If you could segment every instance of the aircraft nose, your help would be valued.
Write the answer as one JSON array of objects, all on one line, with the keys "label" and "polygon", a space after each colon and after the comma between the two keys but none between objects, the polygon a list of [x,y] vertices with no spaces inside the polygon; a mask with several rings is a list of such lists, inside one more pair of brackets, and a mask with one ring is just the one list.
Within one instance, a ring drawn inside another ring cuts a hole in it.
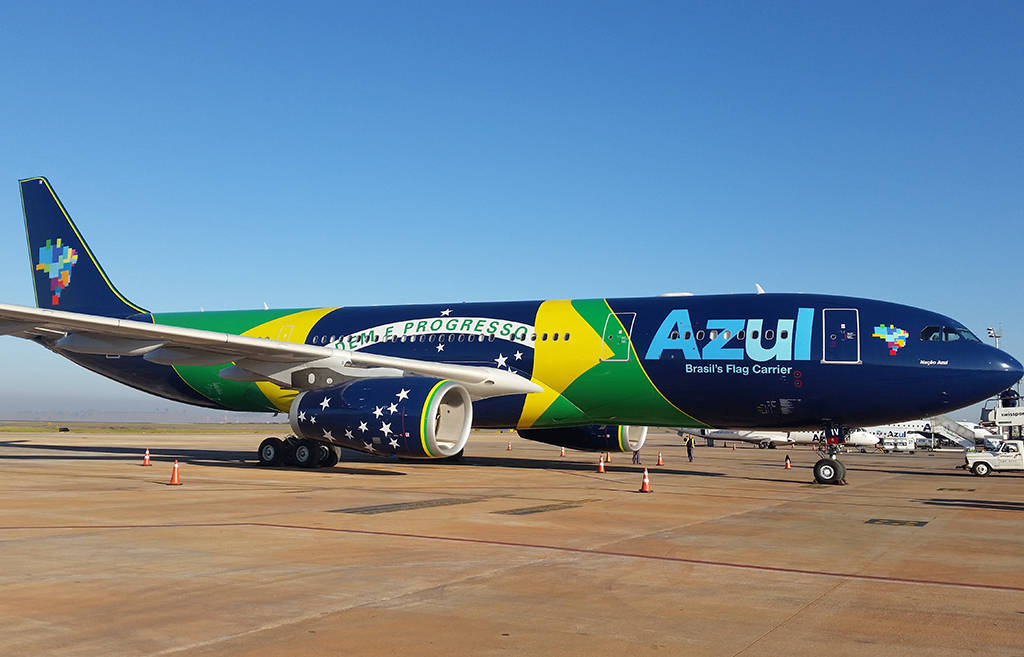
[{"label": "aircraft nose", "polygon": [[1000,350],[995,350],[994,356],[990,361],[989,371],[996,372],[1002,375],[1001,378],[1006,381],[1004,388],[1010,387],[1024,376],[1024,366],[1015,358],[1007,353]]}]

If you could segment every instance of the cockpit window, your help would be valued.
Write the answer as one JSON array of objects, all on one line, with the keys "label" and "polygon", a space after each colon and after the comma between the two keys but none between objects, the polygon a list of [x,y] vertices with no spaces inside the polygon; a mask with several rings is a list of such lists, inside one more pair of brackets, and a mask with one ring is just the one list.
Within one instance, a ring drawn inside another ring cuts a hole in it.
[{"label": "cockpit window", "polygon": [[965,328],[957,328],[956,330],[961,339],[971,342],[976,342],[980,344],[981,340],[969,330]]},{"label": "cockpit window", "polygon": [[921,330],[920,336],[922,341],[941,341],[950,342],[962,340],[964,341],[980,343],[980,339],[967,329],[954,327],[942,326],[928,326]]}]

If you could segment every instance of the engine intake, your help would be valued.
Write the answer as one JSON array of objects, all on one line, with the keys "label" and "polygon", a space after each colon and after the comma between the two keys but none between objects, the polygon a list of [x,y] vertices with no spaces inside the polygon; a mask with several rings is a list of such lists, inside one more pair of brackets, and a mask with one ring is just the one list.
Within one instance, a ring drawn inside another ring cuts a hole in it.
[{"label": "engine intake", "polygon": [[559,428],[525,429],[518,430],[519,435],[526,439],[579,450],[604,452],[609,451],[627,452],[640,450],[646,439],[648,427],[644,426],[612,425],[587,425],[583,426]]},{"label": "engine intake", "polygon": [[467,442],[472,423],[472,403],[468,391],[456,382],[423,377],[395,377],[358,380],[338,386],[302,392],[293,400],[289,413],[291,427],[296,436],[375,454],[396,455],[411,458],[443,458],[458,455]]}]

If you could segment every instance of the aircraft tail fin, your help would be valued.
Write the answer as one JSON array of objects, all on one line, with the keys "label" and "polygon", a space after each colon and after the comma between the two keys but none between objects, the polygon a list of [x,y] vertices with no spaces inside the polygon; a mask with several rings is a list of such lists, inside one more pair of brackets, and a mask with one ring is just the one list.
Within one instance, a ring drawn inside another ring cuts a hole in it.
[{"label": "aircraft tail fin", "polygon": [[113,286],[48,181],[42,177],[19,180],[37,304],[38,307],[122,318],[147,311],[129,301]]}]

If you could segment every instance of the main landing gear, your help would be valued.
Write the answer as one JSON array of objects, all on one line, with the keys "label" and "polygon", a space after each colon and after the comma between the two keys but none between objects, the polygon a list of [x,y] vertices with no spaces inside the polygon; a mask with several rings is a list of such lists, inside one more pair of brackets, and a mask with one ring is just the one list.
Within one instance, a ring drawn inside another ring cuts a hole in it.
[{"label": "main landing gear", "polygon": [[827,425],[822,435],[823,445],[819,447],[819,453],[822,457],[815,464],[813,469],[815,481],[820,484],[846,485],[846,466],[838,459],[839,447],[848,431],[845,427],[833,425]]},{"label": "main landing gear", "polygon": [[304,468],[323,467],[333,467],[339,462],[341,455],[341,447],[307,439],[300,439],[294,436],[290,436],[282,440],[275,437],[266,438],[260,445],[258,452],[260,464],[268,466],[292,465]]}]

